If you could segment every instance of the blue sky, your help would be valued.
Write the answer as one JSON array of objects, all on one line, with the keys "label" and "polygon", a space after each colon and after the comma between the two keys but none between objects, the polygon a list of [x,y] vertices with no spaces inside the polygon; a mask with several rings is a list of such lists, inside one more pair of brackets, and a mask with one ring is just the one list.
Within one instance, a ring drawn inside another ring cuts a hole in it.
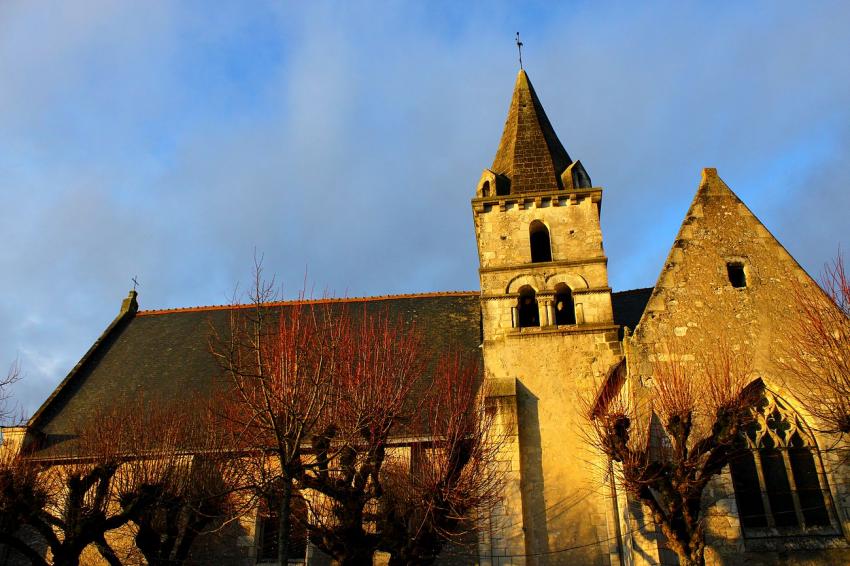
[{"label": "blue sky", "polygon": [[286,294],[296,294],[306,273],[315,288],[349,296],[477,288],[477,261],[469,200],[482,169],[490,165],[502,129],[517,68],[514,33],[523,33],[525,65],[552,123],[572,158],[582,160],[596,185],[604,186],[603,228],[612,286],[617,290],[653,285],[704,168],[711,165],[813,275],[845,244],[850,197],[850,5],[845,2],[610,2],[199,2],[78,0],[72,3],[7,0],[0,3],[0,254],[0,365],[19,359],[26,378],[14,391],[27,412],[33,412],[108,324],[137,275],[142,309],[225,303],[238,282],[249,279],[255,248],[265,255],[265,268],[283,280]]}]

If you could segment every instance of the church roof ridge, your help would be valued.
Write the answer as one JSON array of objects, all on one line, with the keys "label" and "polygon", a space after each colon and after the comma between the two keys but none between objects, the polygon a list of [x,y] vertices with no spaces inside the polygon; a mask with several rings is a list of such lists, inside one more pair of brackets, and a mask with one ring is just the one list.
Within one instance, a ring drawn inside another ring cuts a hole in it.
[{"label": "church roof ridge", "polygon": [[[299,305],[345,303],[360,303],[390,300],[447,297],[463,297],[480,295],[480,291],[438,291],[435,292],[397,294],[370,296],[306,299],[294,299],[270,302],[264,305],[270,307],[292,305]],[[161,309],[141,310],[137,312],[135,316],[150,316],[189,312],[202,312],[250,308],[255,305],[250,304],[227,304]]]},{"label": "church roof ridge", "polygon": [[623,295],[626,294],[637,294],[644,293],[651,290],[655,287],[649,286],[650,287],[645,287],[629,289],[620,291],[612,291],[613,294]]}]

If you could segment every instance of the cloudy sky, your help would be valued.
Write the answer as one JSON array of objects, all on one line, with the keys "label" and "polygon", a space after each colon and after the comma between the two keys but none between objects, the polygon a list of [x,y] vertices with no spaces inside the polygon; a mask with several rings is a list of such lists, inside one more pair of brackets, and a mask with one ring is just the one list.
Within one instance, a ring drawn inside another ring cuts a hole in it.
[{"label": "cloudy sky", "polygon": [[809,271],[816,274],[846,238],[850,202],[850,4],[846,2],[557,2],[344,2],[106,1],[50,2],[2,0],[0,8],[0,367],[19,359],[25,378],[14,391],[28,413],[36,408],[110,322],[137,275],[142,309],[221,304],[250,273],[255,248],[294,295],[307,272],[310,283],[339,297],[478,288],[477,261],[469,202],[481,170],[492,163],[517,71],[514,33],[522,31],[525,66],[564,146],[606,190],[602,222],[614,290],[652,286],[698,183],[701,168],[712,165]]}]

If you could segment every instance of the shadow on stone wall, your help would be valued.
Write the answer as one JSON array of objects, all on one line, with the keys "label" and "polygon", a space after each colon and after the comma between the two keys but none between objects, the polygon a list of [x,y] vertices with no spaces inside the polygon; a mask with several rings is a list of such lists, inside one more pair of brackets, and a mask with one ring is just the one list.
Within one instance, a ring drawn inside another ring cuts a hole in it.
[{"label": "shadow on stone wall", "polygon": [[[521,381],[517,380],[517,396],[518,432],[520,449],[521,487],[524,526],[526,539],[526,553],[531,554],[543,554],[549,552],[547,514],[544,496],[544,479],[542,465],[542,453],[538,405],[538,399]],[[528,562],[532,564],[539,562],[533,559]]]}]

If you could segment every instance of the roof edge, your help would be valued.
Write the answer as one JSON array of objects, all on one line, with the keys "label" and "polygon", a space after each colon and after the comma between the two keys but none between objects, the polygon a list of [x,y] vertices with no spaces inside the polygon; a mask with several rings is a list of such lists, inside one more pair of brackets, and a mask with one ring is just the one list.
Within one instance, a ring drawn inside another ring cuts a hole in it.
[{"label": "roof edge", "polygon": [[136,292],[132,290],[128,298],[123,301],[121,310],[118,315],[107,327],[95,341],[78,362],[30,418],[26,425],[29,430],[34,430],[39,420],[46,410],[59,395],[62,391],[79,372],[99,349],[107,338],[111,335],[116,328],[126,321],[135,317],[137,313]]},{"label": "roof edge", "polygon": [[[335,303],[358,303],[405,299],[448,297],[464,297],[479,296],[481,291],[447,291],[443,292],[419,293],[375,296],[332,298],[310,299],[298,299],[269,302],[265,306],[273,307],[277,306],[296,305],[330,304]],[[147,310],[137,312],[135,316],[153,316],[166,314],[190,312],[203,312],[249,308],[255,308],[253,304],[227,304],[223,305],[216,305]]]},{"label": "roof edge", "polygon": [[691,217],[696,206],[714,189],[718,189],[728,194],[740,204],[766,232],[788,259],[818,288],[821,288],[816,279],[804,269],[797,260],[743,200],[719,175],[716,167],[704,167],[701,171],[700,183],[694,196],[681,223],[660,271],[650,297],[638,323],[632,333],[636,333],[646,319],[650,311],[649,306],[662,291],[662,281],[664,273],[673,261],[673,255],[679,241],[683,239],[683,234],[687,220]]},{"label": "roof edge", "polygon": [[620,295],[631,294],[637,294],[653,290],[655,287],[643,287],[641,288],[637,288],[629,289],[621,291],[612,291],[612,294]]}]

